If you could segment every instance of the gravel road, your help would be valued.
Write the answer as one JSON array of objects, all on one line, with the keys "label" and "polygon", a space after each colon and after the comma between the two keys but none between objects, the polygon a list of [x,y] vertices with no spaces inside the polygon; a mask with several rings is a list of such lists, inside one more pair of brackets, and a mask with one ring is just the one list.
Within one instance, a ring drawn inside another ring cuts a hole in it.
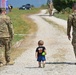
[{"label": "gravel road", "polygon": [[[10,65],[4,67],[0,69],[0,75],[76,75],[76,65],[74,64],[76,60],[75,59],[74,53],[72,48],[71,41],[68,40],[66,34],[64,32],[53,26],[53,24],[50,24],[43,19],[43,18],[47,18],[47,19],[51,20],[55,17],[51,17],[47,15],[49,14],[45,15],[45,11],[44,9],[41,13],[33,15],[30,16],[37,25],[38,26],[38,30],[35,34],[34,36],[33,34],[33,38],[30,40],[28,40],[32,42],[28,45],[28,46],[26,51],[19,57],[15,60],[15,64],[10,66]],[[45,43],[44,46],[46,47],[47,51],[46,60],[47,58],[45,68],[38,68],[38,64],[35,57],[35,50],[37,46],[37,42],[41,39],[42,41],[43,39]],[[66,29],[66,21],[60,20],[61,19],[57,20],[59,19],[55,20],[56,23],[59,22],[59,25],[63,25],[61,24],[63,23],[64,26],[65,24],[64,28],[65,26],[65,31]]]}]

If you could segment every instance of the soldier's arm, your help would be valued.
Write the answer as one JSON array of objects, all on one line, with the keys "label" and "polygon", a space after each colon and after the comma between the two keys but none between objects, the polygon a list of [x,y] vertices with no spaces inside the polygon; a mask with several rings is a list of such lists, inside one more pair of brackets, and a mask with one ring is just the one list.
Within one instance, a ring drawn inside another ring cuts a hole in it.
[{"label": "soldier's arm", "polygon": [[8,26],[9,33],[12,40],[14,33],[13,26],[10,18],[8,17],[6,20],[6,22]]},{"label": "soldier's arm", "polygon": [[11,21],[9,25],[10,29],[10,34],[12,39],[13,39],[14,33],[13,25]]}]

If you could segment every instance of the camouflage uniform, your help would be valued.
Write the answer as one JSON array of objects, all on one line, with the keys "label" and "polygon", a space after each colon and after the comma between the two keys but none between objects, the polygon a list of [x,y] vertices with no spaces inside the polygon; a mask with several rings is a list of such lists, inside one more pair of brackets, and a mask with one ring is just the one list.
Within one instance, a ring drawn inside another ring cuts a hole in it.
[{"label": "camouflage uniform", "polygon": [[74,50],[75,56],[76,58],[76,13],[72,13],[69,17],[67,23],[67,35],[70,35],[71,28],[73,28],[72,33],[73,37],[72,38],[72,43]]},{"label": "camouflage uniform", "polygon": [[53,7],[53,5],[52,0],[47,0],[48,10],[50,15],[52,15]]},{"label": "camouflage uniform", "polygon": [[13,33],[14,35],[12,24],[10,19],[7,15],[3,14],[0,14],[0,47],[3,47],[4,45],[5,49],[5,57],[6,63],[10,62],[10,49],[11,41],[13,37]]}]

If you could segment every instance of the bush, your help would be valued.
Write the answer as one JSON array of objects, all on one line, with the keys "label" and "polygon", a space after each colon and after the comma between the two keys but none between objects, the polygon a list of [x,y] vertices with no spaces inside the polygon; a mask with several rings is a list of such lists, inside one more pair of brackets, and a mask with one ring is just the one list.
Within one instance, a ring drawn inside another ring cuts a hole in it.
[{"label": "bush", "polygon": [[[66,11],[68,11],[69,12],[69,8],[72,8],[73,3],[75,3],[76,2],[76,0],[53,0],[53,4],[56,10],[58,10],[60,13],[62,10],[66,9]],[[68,8],[69,7],[69,8]]]},{"label": "bush", "polygon": [[66,9],[65,7],[65,12],[70,13],[71,11],[71,10],[68,6]]}]

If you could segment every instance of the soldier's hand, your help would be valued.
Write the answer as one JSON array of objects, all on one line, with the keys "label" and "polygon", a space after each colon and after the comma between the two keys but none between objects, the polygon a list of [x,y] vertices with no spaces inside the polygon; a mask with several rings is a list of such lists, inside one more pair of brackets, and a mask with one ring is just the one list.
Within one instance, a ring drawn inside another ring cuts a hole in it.
[{"label": "soldier's hand", "polygon": [[11,36],[10,39],[11,42],[13,40],[13,36]]}]

